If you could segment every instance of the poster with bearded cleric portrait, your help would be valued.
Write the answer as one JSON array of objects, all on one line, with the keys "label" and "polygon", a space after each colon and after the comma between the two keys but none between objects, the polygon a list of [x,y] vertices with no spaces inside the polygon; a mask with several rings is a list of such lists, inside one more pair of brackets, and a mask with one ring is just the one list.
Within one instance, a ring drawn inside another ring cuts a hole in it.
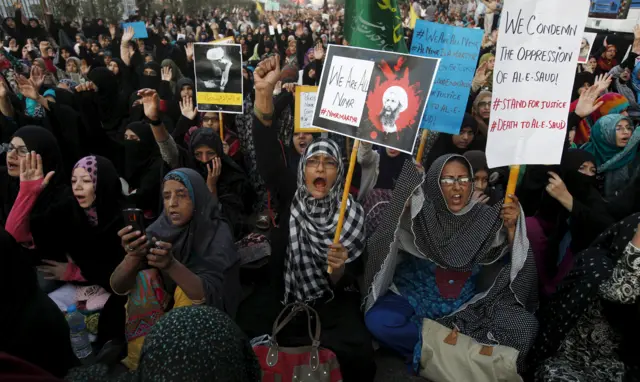
[{"label": "poster with bearded cleric portrait", "polygon": [[313,126],[347,136],[408,153],[412,152],[414,145],[439,64],[439,59],[344,46],[329,45],[313,114]]},{"label": "poster with bearded cleric portrait", "polygon": [[227,113],[243,113],[243,86],[241,46],[237,44],[218,44],[196,43],[194,47],[194,63],[196,91],[197,111],[202,112],[217,111]]}]

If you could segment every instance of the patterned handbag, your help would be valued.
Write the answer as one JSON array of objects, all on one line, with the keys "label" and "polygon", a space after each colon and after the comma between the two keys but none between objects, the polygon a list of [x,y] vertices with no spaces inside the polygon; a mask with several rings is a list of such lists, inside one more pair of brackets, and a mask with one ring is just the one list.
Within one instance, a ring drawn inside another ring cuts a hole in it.
[{"label": "patterned handbag", "polygon": [[[303,303],[292,303],[285,307],[274,322],[271,343],[264,345],[255,345],[253,349],[260,363],[262,371],[262,382],[342,382],[342,377],[339,364],[336,356],[332,351],[320,347],[320,341],[321,325],[318,313],[312,308]],[[308,333],[312,343],[310,346],[290,348],[278,346],[277,335],[299,312],[303,312],[307,315],[308,325]],[[311,315],[315,315],[315,333],[312,332]],[[290,310],[289,314],[282,320],[283,315]]]}]

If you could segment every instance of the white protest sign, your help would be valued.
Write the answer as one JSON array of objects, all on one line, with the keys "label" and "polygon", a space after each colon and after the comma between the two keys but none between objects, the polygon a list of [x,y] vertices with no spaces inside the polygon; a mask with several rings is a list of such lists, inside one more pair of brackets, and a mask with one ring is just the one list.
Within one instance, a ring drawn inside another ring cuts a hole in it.
[{"label": "white protest sign", "polygon": [[301,115],[300,126],[302,129],[309,128],[313,127],[312,123],[313,117],[314,108],[317,96],[317,92],[302,92],[300,98]]},{"label": "white protest sign", "polygon": [[275,28],[271,25],[269,25],[269,31],[270,35],[275,35]]},{"label": "white protest sign", "polygon": [[575,68],[589,8],[589,0],[558,1],[554,0],[508,0],[502,11],[494,72],[493,93],[490,106],[491,110],[486,151],[489,168],[518,164],[556,164],[560,163],[566,132],[570,101],[575,74]]},{"label": "white protest sign", "polygon": [[359,126],[366,101],[369,84],[375,62],[371,61],[339,56],[335,56],[329,70],[327,83],[322,101],[321,109],[325,112],[321,113],[321,117],[330,120],[347,124],[355,127]]},{"label": "white protest sign", "polygon": [[296,86],[295,93],[294,132],[307,132],[311,133],[318,132],[323,132],[324,130],[317,128],[313,125],[313,121],[318,88],[317,86]]},{"label": "white protest sign", "polygon": [[282,34],[283,33],[282,26],[281,24],[277,24],[277,29],[279,34]]}]

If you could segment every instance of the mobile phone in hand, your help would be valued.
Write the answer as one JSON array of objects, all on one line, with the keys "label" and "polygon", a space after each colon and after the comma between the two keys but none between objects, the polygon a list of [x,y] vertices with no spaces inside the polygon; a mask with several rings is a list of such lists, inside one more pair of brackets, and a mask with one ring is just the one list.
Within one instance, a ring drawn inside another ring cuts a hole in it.
[{"label": "mobile phone in hand", "polygon": [[138,231],[142,232],[140,233],[145,235],[145,231],[144,216],[142,210],[135,208],[132,208],[123,210],[123,215],[126,225],[129,225],[133,227],[133,232]]}]

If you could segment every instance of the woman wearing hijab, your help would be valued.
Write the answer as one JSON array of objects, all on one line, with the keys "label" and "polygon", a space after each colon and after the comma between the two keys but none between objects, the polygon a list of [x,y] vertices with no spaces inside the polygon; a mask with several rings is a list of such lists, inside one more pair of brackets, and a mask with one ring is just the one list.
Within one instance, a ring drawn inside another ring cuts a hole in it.
[{"label": "woman wearing hijab", "polygon": [[[165,379],[170,376],[177,381],[259,382],[261,378],[260,366],[246,336],[227,314],[217,309],[206,306],[195,306],[173,310],[160,319],[147,336],[142,351],[139,369],[118,377],[118,382],[153,382]],[[109,371],[105,365],[97,365],[87,369],[79,368],[73,370],[65,380],[72,382],[80,382],[89,381],[106,382],[114,380],[108,377]]]},{"label": "woman wearing hijab", "polygon": [[158,214],[160,203],[160,195],[161,181],[164,174],[164,163],[154,137],[151,126],[145,122],[134,122],[127,125],[124,136],[124,153],[125,161],[124,178],[128,184],[128,190],[127,205],[143,210],[146,219],[154,219]]},{"label": "woman wearing hijab", "polygon": [[495,55],[492,53],[486,53],[480,57],[478,64],[478,68],[472,82],[472,92],[475,93],[481,90],[486,90],[490,92],[492,91],[493,79],[493,72],[495,64]]},{"label": "woman wearing hijab", "polygon": [[594,155],[596,160],[595,164],[598,170],[597,181],[598,190],[606,199],[614,196],[636,177],[638,165],[637,160],[637,148],[640,141],[640,130],[636,129],[629,118],[619,114],[609,114],[599,119],[593,127],[591,140],[581,148]]},{"label": "woman wearing hijab", "polygon": [[591,153],[582,150],[572,149],[565,153],[558,171],[547,166],[531,167],[527,171],[540,171],[540,178],[547,178],[538,190],[537,198],[541,201],[534,215],[526,219],[528,236],[535,256],[542,292],[547,295],[554,293],[557,286],[568,273],[573,265],[574,256],[588,247],[592,240],[616,221],[608,214],[606,203],[596,188],[596,159]]},{"label": "woman wearing hijab", "polygon": [[144,64],[141,68],[141,72],[139,75],[140,89],[153,89],[157,91],[159,89],[161,82],[161,67],[157,62],[152,61]]},{"label": "woman wearing hijab", "polygon": [[[76,201],[70,221],[69,231],[74,237],[64,241],[64,246],[67,252],[67,259],[63,262],[43,260],[44,265],[37,267],[46,279],[64,282],[62,286],[48,295],[64,313],[69,305],[83,304],[89,312],[100,312],[98,328],[98,347],[107,341],[116,338],[120,338],[124,329],[124,305],[127,301],[119,297],[110,295],[109,277],[124,256],[117,233],[124,224],[122,220],[122,208],[124,200],[120,180],[114,166],[105,157],[89,156],[81,159],[73,168],[71,180],[72,189]],[[114,300],[107,310],[109,299]]]},{"label": "woman wearing hijab", "polygon": [[84,77],[81,72],[81,62],[79,58],[75,57],[70,57],[66,60],[65,69],[63,74],[63,78],[71,79],[73,81],[78,84],[83,83],[87,80]]},{"label": "woman wearing hijab", "polygon": [[[478,131],[478,122],[470,114],[465,113],[460,130],[458,134],[448,134],[440,133],[433,147],[432,147],[427,156],[426,162],[423,164],[427,170],[435,160],[441,156],[447,154],[457,154],[462,155],[467,151],[475,147],[479,149],[484,149],[485,144],[482,143],[476,144],[476,138]],[[477,137],[481,140],[481,136]]]},{"label": "woman wearing hijab", "polygon": [[504,168],[499,168],[489,171],[485,152],[478,150],[471,150],[464,153],[463,155],[469,162],[473,171],[474,177],[474,191],[472,198],[481,203],[487,203],[490,207],[502,199],[506,188],[506,183],[508,179],[508,171],[504,171]]},{"label": "woman wearing hijab", "polygon": [[[342,196],[344,167],[337,144],[331,140],[322,138],[314,141],[303,154],[298,166],[298,174],[295,186],[291,189],[278,189],[279,193],[291,192],[291,195],[282,195],[281,200],[290,200],[288,205],[280,205],[280,227],[272,236],[272,288],[265,287],[243,304],[244,317],[239,314],[238,322],[245,322],[244,330],[252,336],[271,333],[271,325],[283,307],[282,303],[303,302],[313,305],[319,314],[322,327],[320,341],[323,347],[330,349],[337,355],[344,381],[373,381],[375,366],[370,336],[363,324],[359,307],[360,295],[345,289],[353,284],[360,256],[364,250],[364,210],[350,195],[346,209],[344,226],[337,245],[333,242]],[[306,332],[308,323],[306,319],[290,323],[292,329],[290,338],[278,338],[279,343],[291,341]],[[327,266],[332,266],[333,273],[327,274]],[[258,307],[253,304],[267,304]],[[265,162],[264,167],[271,166]]]},{"label": "woman wearing hijab", "polygon": [[640,117],[640,105],[638,104],[636,95],[631,78],[632,68],[619,65],[612,69],[609,73],[613,78],[612,89],[613,91],[622,95],[626,98],[629,103],[627,111],[630,117],[635,118]]},{"label": "woman wearing hijab", "polygon": [[173,168],[185,166],[196,170],[206,182],[209,190],[219,201],[222,211],[234,234],[234,237],[238,240],[248,233],[246,215],[251,213],[250,207],[253,195],[250,191],[251,186],[243,169],[229,156],[224,149],[218,133],[212,129],[206,128],[196,128],[190,132],[188,150],[179,149],[173,138],[158,143],[163,160]]},{"label": "woman wearing hijab", "polygon": [[[60,241],[60,237],[68,237],[69,217],[75,201],[67,183],[64,179],[64,172],[62,159],[56,139],[48,130],[38,126],[25,126],[16,131],[9,144],[6,158],[7,166],[0,174],[0,189],[2,202],[0,214],[0,222],[14,237],[18,242],[30,248],[30,254],[36,266],[43,259],[63,262],[67,260],[64,246]],[[40,281],[42,289],[49,292],[59,284],[45,281],[43,277]],[[28,158],[31,171],[27,174],[21,175],[25,170]]]},{"label": "woman wearing hijab", "polygon": [[172,308],[205,304],[222,310],[233,317],[237,308],[241,291],[234,242],[229,226],[220,215],[218,202],[207,189],[204,179],[194,170],[184,168],[172,171],[164,177],[162,193],[164,201],[164,209],[161,216],[144,232],[134,232],[131,226],[123,228],[118,234],[127,253],[124,259],[111,276],[111,285],[115,293],[128,294],[127,315],[127,339],[129,343],[129,356],[126,364],[134,370],[137,366],[142,342],[164,311]]},{"label": "woman wearing hijab", "polygon": [[160,86],[158,90],[161,95],[161,99],[166,97],[162,97],[163,94],[172,95],[179,91],[177,87],[178,82],[184,77],[181,71],[173,60],[169,59],[164,59],[161,64],[161,70],[164,71],[170,70],[170,77],[167,81],[163,76],[161,85],[165,84],[169,87],[163,92],[163,86]]},{"label": "woman wearing hijab", "polygon": [[483,90],[478,93],[477,97],[473,100],[472,107],[472,115],[475,119],[477,123],[477,128],[478,130],[475,138],[481,139],[486,142],[486,140],[488,137],[488,127],[490,120],[491,111],[492,93],[489,91]]},{"label": "woman wearing hijab", "polygon": [[[537,332],[537,321],[533,314],[537,304],[537,293],[535,263],[524,233],[524,220],[517,199],[509,194],[515,202],[491,207],[472,200],[473,189],[471,164],[461,155],[450,154],[438,158],[425,175],[413,164],[407,161],[399,179],[390,205],[387,209],[382,224],[368,242],[369,255],[365,277],[368,292],[365,321],[372,334],[382,344],[407,357],[412,357],[416,368],[420,365],[422,341],[431,340],[421,337],[424,319],[432,320],[450,329],[454,328],[482,344],[495,343],[511,348],[512,359],[506,366],[516,369],[524,370],[524,361]],[[463,369],[469,365],[458,365]]]},{"label": "woman wearing hijab", "polygon": [[[609,92],[603,95],[596,100],[594,105],[602,102],[602,105],[599,107],[588,116],[582,119],[576,128],[574,143],[581,145],[586,143],[589,141],[591,134],[591,130],[594,125],[601,117],[612,114],[620,114],[626,116],[628,115],[627,109],[628,109],[630,105],[628,100],[621,94]],[[580,99],[575,99],[570,106],[570,112],[574,112]]]},{"label": "woman wearing hijab", "polygon": [[596,239],[587,249],[577,256],[574,267],[557,292],[547,304],[543,305],[539,313],[541,331],[532,353],[531,365],[536,367],[536,380],[551,382],[573,380],[600,382],[636,380],[640,377],[637,360],[640,355],[636,344],[640,338],[636,323],[639,318],[638,286],[640,246],[640,214],[634,214],[610,227]]},{"label": "woman wearing hijab", "polygon": [[586,72],[583,72],[576,74],[573,86],[572,94],[571,99],[573,101],[577,100],[584,91],[594,84],[595,78],[594,73]]},{"label": "woman wearing hijab", "polygon": [[410,158],[408,155],[393,149],[378,146],[377,150],[373,150],[371,143],[362,142],[358,154],[358,162],[361,168],[361,178],[358,199],[362,204],[365,212],[366,220],[366,228],[367,236],[370,236],[375,230],[379,223],[385,208],[391,198],[392,193],[402,169],[404,162]]},{"label": "woman wearing hijab", "polygon": [[618,62],[616,58],[617,48],[614,44],[610,44],[606,46],[605,50],[597,60],[598,66],[597,71],[603,73],[607,73],[614,67],[618,65]]},{"label": "woman wearing hijab", "polygon": [[0,226],[0,261],[2,265],[0,269],[0,288],[8,292],[4,297],[7,308],[0,317],[0,354],[4,352],[29,362],[41,368],[56,377],[60,378],[64,377],[69,369],[80,364],[72,351],[68,325],[62,313],[58,308],[39,287],[34,268],[29,262],[28,255],[9,233]]}]

